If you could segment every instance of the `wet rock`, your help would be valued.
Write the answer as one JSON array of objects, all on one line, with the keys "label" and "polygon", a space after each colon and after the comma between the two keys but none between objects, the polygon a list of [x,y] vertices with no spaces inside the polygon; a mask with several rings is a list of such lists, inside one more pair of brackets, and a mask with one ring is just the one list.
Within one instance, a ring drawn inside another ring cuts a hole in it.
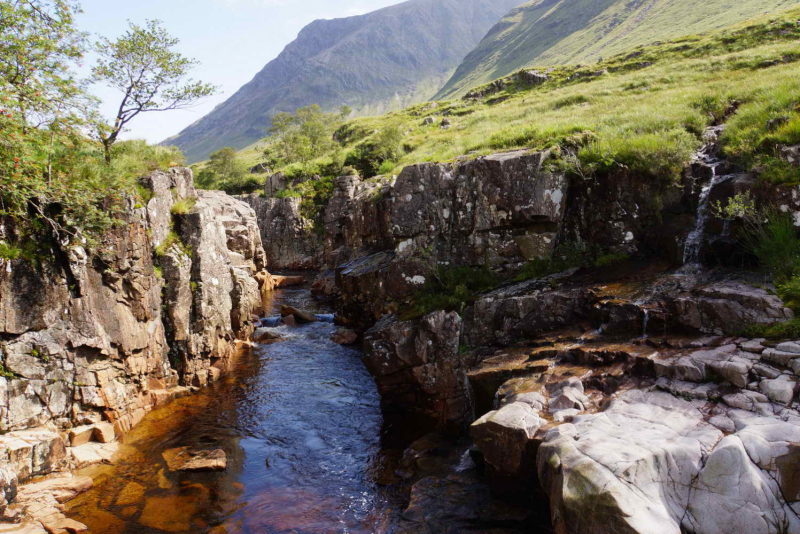
[{"label": "wet rock", "polygon": [[359,337],[357,333],[352,330],[345,328],[341,328],[333,335],[332,340],[336,343],[342,345],[352,345],[358,342]]},{"label": "wet rock", "polygon": [[146,491],[145,487],[135,482],[129,482],[118,494],[115,502],[117,506],[126,506],[138,504],[142,501]]},{"label": "wet rock", "polygon": [[165,451],[162,455],[167,463],[168,467],[171,471],[224,471],[227,467],[227,456],[222,449],[197,451],[187,447],[182,447]]},{"label": "wet rock", "polygon": [[139,521],[143,526],[162,531],[177,533],[190,531],[193,519],[197,516],[200,503],[194,498],[190,496],[170,496],[168,497],[152,497],[147,499]]},{"label": "wet rock", "polygon": [[94,431],[93,436],[96,441],[106,444],[115,441],[116,437],[116,433],[112,424],[108,423],[98,423],[94,425]]},{"label": "wet rock", "polygon": [[267,330],[257,330],[253,335],[251,339],[255,342],[263,344],[269,344],[279,342],[285,340],[282,336],[274,332]]},{"label": "wet rock", "polygon": [[699,289],[691,296],[677,298],[673,304],[673,318],[678,325],[706,333],[726,334],[735,334],[744,330],[750,325],[770,325],[791,320],[794,316],[791,310],[785,307],[781,299],[762,289],[739,283],[721,283]]},{"label": "wet rock", "polygon": [[364,362],[370,372],[374,376],[380,392],[383,406],[388,409],[421,415],[445,427],[458,427],[464,423],[470,411],[466,375],[472,357],[459,354],[459,340],[461,335],[462,321],[458,314],[439,311],[424,317],[418,321],[398,321],[394,316],[387,316],[364,334]]},{"label": "wet rock", "polygon": [[303,323],[310,323],[317,322],[318,318],[314,315],[308,312],[302,311],[290,306],[283,305],[281,308],[281,316],[284,317],[293,316],[298,322]]},{"label": "wet rock", "polygon": [[411,501],[408,508],[403,514],[397,530],[397,534],[456,534],[462,532],[481,534],[519,534],[530,531],[527,522],[531,515],[530,507],[518,504],[512,504],[494,497],[488,487],[473,476],[461,474],[449,476],[445,478],[427,477],[416,483],[412,490]]},{"label": "wet rock", "polygon": [[530,405],[522,402],[516,402],[503,406],[500,410],[487,413],[471,425],[470,433],[483,455],[487,464],[499,475],[504,478],[525,481],[535,477],[536,452],[538,444],[534,439],[536,432],[546,423]]}]

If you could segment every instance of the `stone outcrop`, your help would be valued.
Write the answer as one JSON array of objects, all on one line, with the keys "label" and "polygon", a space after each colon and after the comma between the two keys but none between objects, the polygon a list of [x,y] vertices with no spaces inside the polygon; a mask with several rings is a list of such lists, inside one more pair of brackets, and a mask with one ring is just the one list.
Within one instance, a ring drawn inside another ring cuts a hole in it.
[{"label": "stone outcrop", "polygon": [[551,163],[552,153],[520,151],[486,157],[458,164],[424,164],[406,167],[396,179],[378,178],[362,182],[356,176],[337,179],[335,195],[325,213],[326,229],[325,255],[327,266],[336,269],[336,283],[341,294],[341,311],[345,320],[369,316],[373,322],[388,312],[393,312],[431,277],[436,265],[488,266],[500,270],[513,270],[529,259],[546,256],[552,251],[560,224],[566,212],[570,181]]},{"label": "stone outcrop", "polygon": [[5,456],[0,455],[0,486],[7,502],[13,496],[16,483],[65,467],[100,462],[113,453],[113,440],[135,426],[149,410],[189,390],[179,384],[201,386],[221,375],[236,352],[236,340],[248,337],[254,330],[252,314],[261,307],[260,285],[254,276],[266,268],[266,259],[253,209],[223,193],[195,191],[189,169],[173,169],[168,172],[155,172],[140,181],[152,194],[143,207],[131,201],[122,224],[104,237],[100,245],[90,250],[80,246],[54,247],[53,256],[35,266],[25,260],[4,261],[0,272],[0,432]]},{"label": "stone outcrop", "polygon": [[466,378],[466,371],[474,362],[467,356],[461,354],[459,348],[462,325],[461,318],[455,313],[436,312],[417,321],[400,321],[389,315],[364,334],[364,363],[375,378],[382,400],[382,405],[386,410],[417,414],[447,429],[457,429],[472,410]]},{"label": "stone outcrop", "polygon": [[255,212],[268,264],[272,270],[312,270],[322,267],[322,237],[314,231],[314,222],[302,216],[300,209],[301,199],[293,197],[279,198],[265,198],[255,195],[235,197],[250,205]]}]

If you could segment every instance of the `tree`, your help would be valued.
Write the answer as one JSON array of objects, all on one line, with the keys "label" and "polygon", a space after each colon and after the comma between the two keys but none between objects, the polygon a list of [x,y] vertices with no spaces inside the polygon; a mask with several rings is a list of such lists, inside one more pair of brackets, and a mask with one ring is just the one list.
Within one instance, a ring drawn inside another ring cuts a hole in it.
[{"label": "tree", "polygon": [[272,167],[286,164],[297,163],[307,164],[316,157],[328,152],[332,149],[335,143],[332,138],[334,129],[341,121],[341,115],[345,111],[340,109],[340,114],[323,112],[318,104],[314,104],[304,107],[298,108],[294,114],[283,112],[276,114],[272,119],[271,134],[264,152],[265,157]]},{"label": "tree", "polygon": [[119,135],[130,122],[141,113],[184,109],[196,104],[198,100],[213,95],[217,89],[212,85],[186,78],[188,74],[198,63],[173,50],[180,40],[170,36],[158,20],[150,20],[144,27],[131,23],[129,30],[115,41],[103,38],[94,47],[100,58],[93,70],[93,81],[105,84],[120,91],[124,95],[112,125],[102,124],[98,127],[98,136],[104,147],[106,163],[111,163],[111,148],[117,140]]},{"label": "tree", "polygon": [[239,156],[236,149],[232,147],[225,147],[211,154],[208,169],[217,176],[219,180],[232,182],[244,179],[248,172],[246,165]]}]

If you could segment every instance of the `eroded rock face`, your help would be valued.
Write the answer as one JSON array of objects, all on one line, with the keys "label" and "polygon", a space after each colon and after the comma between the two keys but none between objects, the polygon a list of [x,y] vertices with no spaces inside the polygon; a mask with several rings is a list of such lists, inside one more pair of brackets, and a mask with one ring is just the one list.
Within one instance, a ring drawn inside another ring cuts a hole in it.
[{"label": "eroded rock face", "polygon": [[569,184],[567,178],[548,164],[551,154],[520,151],[481,158],[458,165],[426,164],[406,167],[396,179],[380,178],[362,182],[356,177],[343,177],[338,180],[336,193],[326,212],[326,260],[328,267],[337,269],[336,280],[342,299],[342,314],[346,320],[357,321],[358,312],[374,321],[385,313],[395,311],[396,307],[426,283],[437,263],[510,269],[529,259],[547,255],[553,248],[557,231],[566,211]]},{"label": "eroded rock face", "polygon": [[778,459],[791,454],[791,444],[800,439],[800,428],[796,419],[788,421],[754,416],[746,412],[732,410],[727,414],[734,422],[735,433],[727,436],[706,421],[700,407],[662,392],[633,391],[620,395],[604,413],[577,418],[575,423],[560,426],[547,433],[539,450],[538,462],[540,479],[551,499],[554,524],[568,532],[616,532],[657,533],[690,531],[701,533],[745,532],[764,533],[793,532],[800,529],[800,521],[781,491],[781,480],[795,478],[791,474],[778,470]]},{"label": "eroded rock face", "polygon": [[[109,441],[131,429],[150,409],[185,391],[178,383],[202,385],[219,376],[234,351],[236,338],[249,336],[253,332],[252,312],[261,306],[260,289],[254,275],[265,268],[265,257],[253,209],[220,192],[195,192],[190,169],[173,169],[168,172],[156,172],[141,181],[153,193],[146,206],[137,208],[132,200],[122,225],[108,234],[95,252],[77,246],[53,250],[53,258],[35,268],[23,260],[3,263],[0,275],[0,360],[8,376],[0,377],[0,432],[16,432],[47,425],[51,429],[94,428],[90,439]],[[9,445],[9,458],[0,457],[0,470],[7,465],[20,481],[56,468],[40,439],[35,446],[20,438]],[[186,214],[171,214],[174,203],[185,200],[192,207]],[[173,230],[180,241],[165,250],[163,245]],[[76,445],[89,435],[75,429]]]},{"label": "eroded rock face", "polygon": [[271,270],[313,270],[321,267],[322,237],[314,232],[313,222],[303,217],[300,211],[301,198],[264,198],[259,196],[249,195],[236,198],[248,204],[255,212],[266,256],[266,261]]},{"label": "eroded rock face", "polygon": [[364,334],[365,353],[362,359],[376,380],[385,409],[419,414],[447,428],[457,428],[465,422],[471,410],[466,380],[466,371],[471,364],[470,357],[459,354],[459,341],[463,324],[457,313],[434,312],[418,321],[401,322],[389,315]]}]

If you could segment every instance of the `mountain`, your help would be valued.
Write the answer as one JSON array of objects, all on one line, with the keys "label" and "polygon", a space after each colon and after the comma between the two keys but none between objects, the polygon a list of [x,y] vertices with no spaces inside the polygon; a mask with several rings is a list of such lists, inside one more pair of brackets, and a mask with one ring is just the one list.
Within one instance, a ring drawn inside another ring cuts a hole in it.
[{"label": "mountain", "polygon": [[436,99],[450,98],[462,95],[471,88],[507,75],[524,67],[574,63],[591,63],[640,45],[721,28],[753,17],[761,13],[774,11],[800,4],[799,0],[532,0],[513,9],[491,29],[475,50],[469,54],[442,90],[436,95]]},{"label": "mountain", "polygon": [[263,137],[275,113],[315,103],[330,111],[346,103],[360,115],[381,113],[430,99],[443,85],[468,53],[474,49],[490,28],[521,0],[412,0],[363,15],[331,20],[318,20],[305,27],[294,40],[250,82],[210,113],[165,143],[178,146],[191,162],[202,160],[215,150],[225,146],[245,147]]}]

